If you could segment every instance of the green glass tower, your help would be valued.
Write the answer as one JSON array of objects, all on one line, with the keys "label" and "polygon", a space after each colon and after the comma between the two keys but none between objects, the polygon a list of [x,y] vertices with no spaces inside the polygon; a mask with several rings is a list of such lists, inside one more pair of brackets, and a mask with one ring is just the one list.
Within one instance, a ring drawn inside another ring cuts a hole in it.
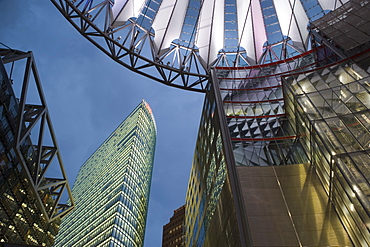
[{"label": "green glass tower", "polygon": [[55,246],[143,246],[149,196],[156,139],[156,124],[150,106],[143,100],[90,157],[81,167],[72,190],[74,196],[76,207],[72,213],[62,221],[60,231],[57,236]]}]

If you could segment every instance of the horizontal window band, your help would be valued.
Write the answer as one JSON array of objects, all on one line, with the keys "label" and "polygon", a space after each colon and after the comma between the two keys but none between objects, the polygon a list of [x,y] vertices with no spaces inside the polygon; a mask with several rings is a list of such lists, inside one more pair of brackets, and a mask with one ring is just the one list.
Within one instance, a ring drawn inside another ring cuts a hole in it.
[{"label": "horizontal window band", "polygon": [[226,118],[239,118],[243,119],[254,118],[252,119],[261,118],[268,118],[277,117],[286,116],[286,115],[284,112],[283,114],[269,115],[253,116],[235,116],[237,115],[231,116],[226,116]]},{"label": "horizontal window band", "polygon": [[282,98],[278,99],[272,99],[268,100],[252,101],[223,101],[223,103],[227,103],[236,104],[240,103],[243,104],[260,103],[266,103],[271,102],[284,101],[284,99]]},{"label": "horizontal window band", "polygon": [[[317,64],[317,62],[313,62],[315,63],[308,64],[304,66],[296,68],[297,69],[288,70],[283,72],[277,73],[272,73],[267,75],[257,76],[248,77],[244,77],[224,78],[227,80],[251,80],[267,78],[276,77],[289,76],[294,72],[295,72],[298,74],[307,72],[303,69],[312,67],[312,66]],[[249,67],[244,68],[247,70],[248,68]],[[335,64],[339,63],[337,62],[338,63],[333,63]],[[333,65],[332,63],[330,66]],[[235,68],[233,67],[232,67],[230,68]],[[299,72],[296,72],[297,70]],[[309,70],[308,70],[307,71],[311,71]]]},{"label": "horizontal window band", "polygon": [[220,88],[220,90],[233,91],[250,91],[261,90],[270,89],[282,87],[282,85],[278,85],[276,86],[265,87],[259,88],[248,88],[242,89],[244,88],[236,89]]},{"label": "horizontal window band", "polygon": [[[290,58],[283,60],[266,64],[256,65],[250,66],[230,67],[215,67],[215,69],[222,70],[241,70],[254,69],[268,67],[280,64],[290,62],[288,61],[296,60],[309,54],[317,51],[318,50],[324,48],[322,47],[318,47],[311,50]],[[326,66],[316,68],[315,70],[317,70],[328,67],[353,59],[369,52],[370,52],[370,49],[366,49],[366,50],[359,53],[355,55],[345,59],[329,64],[325,65]],[[291,71],[297,70],[301,69],[299,68]],[[288,73],[289,71],[285,72],[283,73]],[[314,64],[310,64],[309,66],[313,65]],[[300,67],[303,68],[308,66],[303,66],[305,67]],[[300,73],[296,73],[298,74],[302,73],[301,71]],[[317,62],[313,63],[316,64]],[[306,72],[308,71],[303,71]]]},{"label": "horizontal window band", "polygon": [[294,60],[296,60],[301,57],[304,57],[309,54],[315,52],[319,49],[321,49],[321,47],[317,47],[319,48],[316,48],[298,55],[287,59],[278,61],[276,62],[265,64],[248,66],[234,67],[215,67],[216,69],[223,70],[239,70],[252,69],[259,68],[268,67],[279,64],[288,62]]},{"label": "horizontal window band", "polygon": [[[272,73],[271,75],[261,76],[246,78],[234,78],[237,79],[250,79],[263,78],[275,76],[289,75],[290,76],[294,75],[298,75],[320,70],[329,67],[342,63],[360,56],[369,52],[370,52],[370,49],[368,49],[355,55],[351,57],[328,64],[324,66],[320,66],[314,69],[308,70],[303,70],[303,69],[318,63],[318,62],[301,67],[299,67],[295,69],[280,73],[275,73],[277,74]],[[267,64],[249,66],[239,67],[215,67],[215,69],[222,70],[230,70],[228,71],[235,70],[249,70],[259,68],[268,67],[270,66],[288,62],[289,61],[294,60],[309,54],[314,51],[321,47],[319,47],[314,49],[296,56],[283,60]],[[233,78],[227,78],[225,79],[233,80]],[[295,71],[299,71],[300,72],[293,73],[291,73]]]},{"label": "horizontal window band", "polygon": [[[249,77],[235,77],[229,78],[227,77],[223,79],[226,80],[250,80],[261,79],[265,78],[276,77],[289,76],[295,74],[300,74],[304,73],[308,71],[313,71],[311,70],[304,70],[305,68],[309,68],[313,66],[314,65],[318,64],[318,62],[313,62],[315,63],[307,64],[304,66],[293,69],[278,73],[272,73],[268,75],[255,76]],[[331,66],[342,62],[346,60],[342,60],[342,61],[331,63],[330,66]],[[317,70],[321,68],[325,68],[329,66],[325,66],[323,67],[318,67],[315,69],[313,70]],[[245,69],[248,69],[250,67],[245,67]],[[233,68],[235,67],[230,67]]]},{"label": "horizontal window band", "polygon": [[299,136],[282,136],[284,137],[279,137],[263,138],[231,138],[231,141],[272,141],[277,140],[294,139],[298,137]]}]

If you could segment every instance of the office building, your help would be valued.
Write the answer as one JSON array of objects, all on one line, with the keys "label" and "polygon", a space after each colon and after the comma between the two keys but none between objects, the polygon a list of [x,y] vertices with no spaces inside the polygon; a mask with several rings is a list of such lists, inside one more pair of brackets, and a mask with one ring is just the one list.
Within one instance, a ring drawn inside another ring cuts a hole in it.
[{"label": "office building", "polygon": [[352,32],[362,33],[353,26],[369,25],[369,5],[360,1],[351,1],[321,18],[314,19],[310,26],[312,49],[298,54],[296,49],[285,49],[284,40],[279,42],[273,41],[271,47],[266,47],[260,64],[235,67],[216,65],[212,71],[212,81],[206,94],[186,203],[186,246],[370,246],[370,205],[370,188],[369,184],[370,176],[370,127],[369,115],[370,85],[369,69],[370,63],[370,35],[352,36]]},{"label": "office building", "polygon": [[170,219],[169,223],[163,226],[162,245],[162,247],[183,247],[185,243],[184,229],[185,221],[185,205],[184,205],[179,208],[175,210],[174,211],[173,215]]},{"label": "office building", "polygon": [[[52,1],[81,34],[119,63],[132,70],[170,86],[206,93],[186,199],[185,246],[370,246],[369,168],[369,91],[370,5],[368,0],[278,0],[152,1],[118,1],[112,4],[103,1],[93,7],[67,1]],[[97,43],[102,38],[106,43]],[[103,12],[102,7],[111,10]]]},{"label": "office building", "polygon": [[72,190],[76,205],[75,210],[62,221],[61,228],[56,240],[55,246],[128,246],[136,247],[143,246],[152,173],[156,138],[156,125],[150,106],[143,100],[131,113],[86,161],[81,167]]},{"label": "office building", "polygon": [[[0,117],[1,121],[0,126],[0,243],[6,246],[52,246],[60,224],[60,219],[73,209],[74,205],[69,186],[63,166],[60,153],[52,126],[36,65],[32,52],[25,52],[7,49],[0,49]],[[63,198],[69,198],[69,203],[62,203]],[[20,93],[14,88],[22,89]]]}]

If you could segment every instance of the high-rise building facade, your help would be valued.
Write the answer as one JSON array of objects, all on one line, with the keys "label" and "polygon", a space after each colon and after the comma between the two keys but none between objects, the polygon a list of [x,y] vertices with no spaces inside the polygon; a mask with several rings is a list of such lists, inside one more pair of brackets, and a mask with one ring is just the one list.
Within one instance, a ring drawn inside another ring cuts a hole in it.
[{"label": "high-rise building facade", "polygon": [[175,210],[174,211],[173,215],[170,219],[170,220],[167,224],[163,226],[162,245],[162,247],[183,247],[185,244],[185,211],[185,205],[184,205],[179,208]]},{"label": "high-rise building facade", "polygon": [[[216,66],[212,72],[212,81],[206,94],[186,202],[186,246],[370,246],[370,241],[370,155],[370,123],[369,119],[370,81],[369,69],[370,63],[370,35],[364,33],[364,24],[369,25],[369,3],[362,1],[349,1],[348,3],[324,16],[312,19],[310,39],[312,49],[298,54],[296,50],[286,49],[283,41],[273,41],[271,47],[266,47],[260,65],[240,66]],[[261,5],[273,15],[275,5],[273,1],[261,1]]]},{"label": "high-rise building facade", "polygon": [[[60,153],[52,126],[36,65],[32,52],[25,52],[8,49],[0,49],[0,179],[0,242],[8,246],[29,246],[33,245],[42,246],[52,246],[60,224],[60,219],[73,209],[74,205],[70,192],[68,181],[64,170]],[[62,203],[61,197],[69,198],[69,204]],[[20,93],[15,88],[21,89]]]},{"label": "high-rise building facade", "polygon": [[150,106],[143,100],[90,157],[81,167],[72,190],[76,205],[75,210],[62,221],[60,232],[57,237],[55,246],[118,246],[129,246],[136,247],[143,246],[152,173],[156,138],[156,125]]}]

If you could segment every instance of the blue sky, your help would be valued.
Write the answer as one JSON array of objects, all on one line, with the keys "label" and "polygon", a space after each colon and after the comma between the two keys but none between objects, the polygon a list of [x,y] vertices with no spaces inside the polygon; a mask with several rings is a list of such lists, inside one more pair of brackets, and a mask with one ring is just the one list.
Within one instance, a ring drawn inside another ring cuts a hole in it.
[{"label": "blue sky", "polygon": [[162,226],[167,223],[174,210],[184,204],[185,197],[203,101],[202,94],[169,87],[136,74],[114,62],[80,35],[58,11],[50,1],[30,0],[0,0],[0,42],[14,49],[25,51],[33,51],[58,142],[67,174],[72,186],[80,166],[140,102],[143,97],[151,106],[156,120],[158,132],[154,168],[145,242],[145,247],[161,246]]}]

